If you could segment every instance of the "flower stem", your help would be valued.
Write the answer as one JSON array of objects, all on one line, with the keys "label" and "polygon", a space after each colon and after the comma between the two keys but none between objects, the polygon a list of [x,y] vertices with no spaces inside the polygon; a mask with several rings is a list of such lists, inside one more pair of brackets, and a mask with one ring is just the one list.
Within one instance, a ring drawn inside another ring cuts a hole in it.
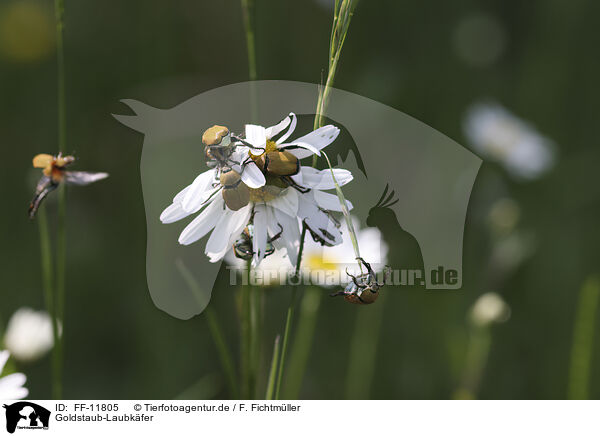
[{"label": "flower stem", "polygon": [[459,388],[453,394],[453,399],[476,399],[478,393],[479,387],[488,359],[491,342],[491,333],[489,325],[482,326],[471,323],[462,378]]},{"label": "flower stem", "polygon": [[[255,32],[254,31],[254,0],[241,0],[241,4],[244,24],[245,29],[247,50],[249,80],[253,82],[257,80]],[[250,100],[251,118],[252,122],[257,122],[258,118],[257,91],[254,83],[250,83]]]},{"label": "flower stem", "polygon": [[377,303],[363,308],[358,312],[353,334],[350,345],[349,363],[346,384],[346,399],[369,399],[373,377],[375,372],[377,348],[383,316],[385,293],[382,293],[379,297]]},{"label": "flower stem", "polygon": [[[329,99],[331,87],[333,84],[344,41],[346,37],[353,12],[359,0],[336,0],[335,5],[333,22],[330,40],[330,50],[328,66],[328,73],[325,86],[320,89],[318,98],[314,124],[314,129],[321,128]],[[279,399],[285,361],[291,327],[295,309],[297,288],[295,287],[292,291],[291,301],[287,313],[281,357],[279,367],[275,399]],[[353,229],[352,223],[349,217],[343,196],[339,187],[334,177],[337,192],[341,202],[350,231],[353,235],[353,244],[355,249],[355,253],[358,253],[358,247]],[[298,258],[296,266],[296,277],[298,277],[300,269],[302,254],[306,232],[306,227],[303,227],[300,243]],[[316,166],[317,160],[316,154],[313,158],[313,167]],[[295,376],[301,379],[304,374],[300,373]],[[332,166],[327,158],[330,168]]]},{"label": "flower stem", "polygon": [[[221,363],[227,379],[232,396],[237,399],[239,396],[237,380],[232,356],[224,338],[217,314],[209,303],[203,312],[206,318],[210,332],[218,352]],[[198,283],[194,276],[185,265],[181,259],[176,259],[175,264],[181,275],[199,304],[207,300],[201,291]]]},{"label": "flower stem", "polygon": [[46,310],[51,318],[52,322],[52,330],[54,345],[52,352],[52,394],[53,398],[60,398],[61,394],[61,388],[59,367],[59,352],[58,345],[59,337],[58,324],[55,309],[55,296],[53,290],[53,275],[52,252],[46,211],[44,205],[39,209],[37,217],[40,239],[41,261],[44,295]]},{"label": "flower stem", "polygon": [[305,290],[300,302],[298,322],[294,339],[290,354],[290,361],[286,386],[284,391],[286,399],[298,399],[300,392],[303,378],[309,358],[318,317],[319,308],[322,300],[323,290],[315,286],[309,286]]},{"label": "flower stem", "polygon": [[[290,337],[291,325],[292,324],[294,315],[296,302],[297,286],[294,286],[291,292],[290,304],[287,311],[281,355],[277,372],[277,380],[275,394],[275,399],[278,400],[280,396],[282,382],[288,345]],[[306,225],[303,225],[303,227],[300,239],[300,243],[295,271],[295,278],[299,278],[302,257],[306,233]]]},{"label": "flower stem", "polygon": [[592,357],[594,346],[594,339],[596,315],[600,298],[600,282],[597,277],[590,277],[586,281],[581,289],[575,322],[569,375],[568,391],[567,395],[568,399],[576,399],[583,400],[589,398],[589,381]]},{"label": "flower stem", "polygon": [[[62,374],[64,346],[64,329],[65,321],[64,317],[66,276],[66,197],[65,186],[59,188],[58,211],[56,278],[56,304],[54,316],[54,323],[58,325],[58,320],[62,321],[63,334],[59,334],[55,343],[56,356],[54,369],[57,386],[55,388],[55,399],[62,399]],[[66,104],[64,47],[63,38],[64,16],[64,0],[54,0],[56,28],[57,66],[57,101],[58,123],[58,146],[59,152],[64,152],[66,147]]]},{"label": "flower stem", "polygon": [[257,397],[257,390],[258,374],[260,366],[261,356],[261,317],[262,319],[261,303],[263,293],[261,287],[257,286],[251,286],[250,293],[250,328],[251,332],[250,337],[250,371],[252,387],[252,393],[253,397]]},{"label": "flower stem", "polygon": [[241,0],[245,31],[246,35],[247,51],[248,56],[249,76],[250,80],[257,80],[256,66],[255,39],[253,22],[254,0]]},{"label": "flower stem", "polygon": [[274,392],[276,376],[277,374],[279,354],[280,354],[280,337],[278,334],[275,339],[274,344],[272,360],[270,368],[265,399],[268,400],[272,400]]},{"label": "flower stem", "polygon": [[204,313],[212,336],[220,358],[222,366],[226,376],[228,385],[232,395],[235,399],[239,398],[239,393],[237,387],[235,368],[231,354],[223,336],[216,312],[210,305],[205,308]]},{"label": "flower stem", "polygon": [[279,400],[283,376],[285,365],[285,361],[289,340],[291,328],[292,321],[293,321],[296,303],[297,286],[294,286],[291,292],[291,297],[289,306],[287,312],[281,355],[278,372],[277,379],[275,395],[275,400]]},{"label": "flower stem", "polygon": [[242,399],[253,399],[254,395],[254,386],[252,366],[252,314],[251,299],[251,266],[249,261],[247,267],[247,276],[248,280],[246,284],[242,284],[241,293],[241,320],[240,324],[241,334],[240,352],[241,356],[241,393]]}]

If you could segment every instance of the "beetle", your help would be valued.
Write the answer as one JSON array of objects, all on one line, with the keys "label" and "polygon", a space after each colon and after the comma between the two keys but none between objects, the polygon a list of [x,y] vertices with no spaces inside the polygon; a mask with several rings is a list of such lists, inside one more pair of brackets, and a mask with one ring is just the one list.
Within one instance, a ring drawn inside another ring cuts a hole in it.
[{"label": "beetle", "polygon": [[204,131],[202,137],[202,141],[205,145],[205,154],[207,158],[207,166],[214,168],[230,164],[229,159],[235,147],[231,142],[231,137],[229,129],[225,126],[215,125]]},{"label": "beetle", "polygon": [[300,170],[300,163],[296,156],[285,150],[277,150],[264,153],[255,160],[256,164],[263,173],[282,177],[296,175]]},{"label": "beetle", "polygon": [[205,154],[207,158],[207,166],[217,169],[219,176],[219,182],[222,187],[222,195],[226,205],[231,210],[236,211],[246,206],[250,200],[250,192],[248,187],[242,182],[240,173],[231,167],[237,163],[231,160],[231,156],[236,146],[231,141],[232,134],[226,126],[214,125],[205,131],[202,136],[202,141],[205,145]]},{"label": "beetle", "polygon": [[355,304],[365,305],[374,303],[379,295],[379,289],[386,285],[392,270],[387,265],[384,269],[383,283],[377,282],[377,277],[370,264],[366,262],[363,258],[357,257],[361,264],[366,267],[367,272],[356,276],[354,276],[346,271],[347,275],[352,278],[344,290],[331,294],[332,297],[339,296],[343,296],[346,301]]},{"label": "beetle", "polygon": [[222,186],[222,195],[226,205],[232,210],[236,211],[246,206],[250,200],[250,189],[241,181],[241,175],[230,167],[227,166],[220,169],[220,174],[219,179]]},{"label": "beetle", "polygon": [[[253,243],[254,229],[252,224],[249,224],[242,233],[240,238],[233,244],[233,248],[235,256],[244,260],[251,260],[254,254],[253,247]],[[266,257],[274,253],[275,249],[272,244],[272,242],[278,239],[282,235],[283,228],[279,225],[281,231],[272,237],[268,238],[265,250],[265,257]]]},{"label": "beetle", "polygon": [[48,194],[57,188],[63,182],[67,184],[79,185],[83,186],[103,179],[108,177],[108,173],[100,172],[68,171],[65,168],[75,161],[75,157],[71,156],[64,156],[60,153],[56,156],[45,154],[38,154],[33,159],[33,168],[43,168],[43,174],[37,184],[34,196],[29,206],[28,214],[30,218],[34,218],[39,207]]}]

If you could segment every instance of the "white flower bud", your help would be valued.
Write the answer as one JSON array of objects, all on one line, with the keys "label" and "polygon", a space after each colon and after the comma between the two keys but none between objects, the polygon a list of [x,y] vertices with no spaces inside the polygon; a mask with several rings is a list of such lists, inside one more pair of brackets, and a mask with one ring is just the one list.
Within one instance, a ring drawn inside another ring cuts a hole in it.
[{"label": "white flower bud", "polygon": [[471,308],[470,319],[475,325],[483,327],[493,323],[505,322],[510,316],[510,308],[498,294],[492,292],[488,292],[479,297]]},{"label": "white flower bud", "polygon": [[14,358],[21,361],[30,361],[38,359],[48,352],[54,345],[52,326],[52,322],[50,317],[45,311],[36,311],[27,307],[23,307],[16,311],[11,318],[8,324],[4,339],[5,346]]}]

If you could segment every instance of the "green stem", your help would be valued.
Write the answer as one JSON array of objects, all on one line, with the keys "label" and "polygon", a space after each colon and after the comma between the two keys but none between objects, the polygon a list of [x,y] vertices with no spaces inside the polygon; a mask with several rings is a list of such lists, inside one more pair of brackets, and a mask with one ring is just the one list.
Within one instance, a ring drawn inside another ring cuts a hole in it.
[{"label": "green stem", "polygon": [[247,50],[248,57],[249,77],[252,82],[257,79],[256,64],[255,37],[253,24],[254,0],[241,0],[244,24],[246,36]]},{"label": "green stem", "polygon": [[[350,21],[358,0],[336,0],[335,5],[333,22],[330,40],[330,53],[328,63],[328,73],[325,86],[320,88],[317,104],[316,112],[313,127],[316,129],[322,126],[324,116],[329,100],[330,92],[333,85],[342,49],[349,27]],[[279,399],[279,397],[290,331],[295,309],[297,288],[294,288],[287,314],[282,351],[279,367],[277,382],[276,399]],[[336,187],[345,215],[349,230],[352,234],[355,253],[359,253],[354,232],[353,226],[348,214],[343,195],[334,177]],[[304,226],[300,241],[299,253],[296,268],[296,278],[299,273],[306,230]],[[316,154],[313,158],[313,167],[316,166],[317,160]],[[296,376],[302,379],[302,373]]]},{"label": "green stem", "polygon": [[[203,312],[206,318],[212,338],[214,342],[233,397],[237,399],[239,396],[237,380],[232,356],[226,342],[215,310],[208,304]],[[202,292],[198,283],[194,276],[185,265],[181,259],[177,259],[175,262],[176,267],[200,305],[206,302],[206,298]]]},{"label": "green stem", "polygon": [[589,277],[581,288],[574,328],[568,387],[568,399],[579,399],[583,400],[589,398],[589,381],[594,343],[594,338],[596,318],[600,296],[600,282],[597,277]]},{"label": "green stem", "polygon": [[246,285],[242,284],[241,293],[241,323],[240,321],[241,335],[240,351],[241,359],[241,391],[242,399],[253,399],[253,387],[254,385],[252,377],[252,327],[251,288],[250,262],[248,262],[247,274],[248,280]]},{"label": "green stem", "polygon": [[293,321],[296,303],[297,286],[294,286],[291,292],[291,297],[289,306],[287,312],[283,341],[281,356],[279,364],[279,368],[277,378],[276,388],[275,395],[275,400],[279,400],[283,376],[285,365],[285,361],[289,340],[290,335],[291,327]]},{"label": "green stem", "polygon": [[53,292],[53,279],[52,252],[46,211],[45,206],[41,206],[38,212],[37,217],[40,238],[41,262],[43,285],[46,310],[51,318],[52,322],[52,330],[54,345],[52,352],[52,392],[53,398],[59,399],[61,395],[61,388],[59,367],[59,351],[58,347],[59,339],[59,329],[57,319],[55,312],[55,296]]},{"label": "green stem", "polygon": [[323,290],[315,286],[308,286],[301,299],[299,311],[298,323],[296,328],[296,332],[290,354],[290,361],[287,380],[284,391],[286,399],[298,399],[301,389],[303,378],[308,362],[312,345],[318,317],[319,308],[322,300]]},{"label": "green stem", "polygon": [[204,313],[212,336],[220,358],[223,369],[225,373],[231,394],[235,399],[239,398],[239,393],[237,387],[237,382],[235,372],[235,368],[232,357],[230,353],[223,335],[215,310],[210,305],[205,308]]},{"label": "green stem", "polygon": [[250,398],[254,399],[256,397],[258,373],[260,362],[260,301],[261,291],[260,287],[249,285],[249,303],[250,307],[249,316],[250,328],[249,343],[249,376]]},{"label": "green stem", "polygon": [[272,400],[274,392],[276,376],[277,374],[278,362],[280,351],[280,337],[281,336],[277,335],[274,342],[273,354],[270,368],[265,399],[268,400]]},{"label": "green stem", "polygon": [[482,326],[476,325],[471,325],[470,329],[464,368],[461,384],[453,395],[454,399],[476,399],[478,394],[479,387],[488,358],[491,342],[491,333],[489,325]]},{"label": "green stem", "polygon": [[[247,50],[249,80],[253,82],[257,80],[257,73],[256,50],[254,26],[254,0],[241,0],[241,4],[244,24],[245,29]],[[257,102],[258,98],[255,82],[250,84],[250,95],[251,117],[252,122],[258,122],[258,106]]]},{"label": "green stem", "polygon": [[66,147],[66,108],[65,75],[64,48],[63,39],[64,17],[64,0],[55,0],[54,3],[55,12],[56,30],[57,69],[58,113],[58,144],[60,152],[64,152]]},{"label": "green stem", "polygon": [[[61,320],[63,333],[59,335],[58,339],[55,343],[56,357],[55,369],[58,386],[55,390],[56,399],[62,399],[62,374],[64,350],[64,333],[65,319],[64,315],[65,299],[66,277],[66,196],[64,185],[59,188],[58,211],[56,281],[56,311],[54,315],[56,324]],[[59,152],[64,152],[66,148],[66,103],[64,47],[63,39],[64,17],[64,0],[54,0],[56,27],[57,69],[57,101],[58,123],[58,146]]]},{"label": "green stem", "polygon": [[[292,290],[290,302],[287,312],[284,333],[283,343],[280,361],[279,362],[279,367],[277,373],[277,382],[275,395],[275,399],[279,399],[284,369],[285,360],[288,346],[291,327],[294,315],[296,302],[297,286],[294,286]],[[303,227],[300,239],[300,243],[295,271],[295,279],[299,278],[301,264],[306,233],[306,225],[303,225]]]}]

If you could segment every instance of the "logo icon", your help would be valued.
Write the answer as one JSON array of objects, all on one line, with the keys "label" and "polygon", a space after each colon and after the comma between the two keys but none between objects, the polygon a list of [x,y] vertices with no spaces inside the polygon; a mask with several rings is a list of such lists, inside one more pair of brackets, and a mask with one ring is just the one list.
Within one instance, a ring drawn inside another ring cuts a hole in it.
[{"label": "logo icon", "polygon": [[51,412],[45,408],[34,403],[25,401],[17,402],[10,405],[2,405],[6,410],[6,428],[9,433],[14,433],[16,429],[48,429]]}]

